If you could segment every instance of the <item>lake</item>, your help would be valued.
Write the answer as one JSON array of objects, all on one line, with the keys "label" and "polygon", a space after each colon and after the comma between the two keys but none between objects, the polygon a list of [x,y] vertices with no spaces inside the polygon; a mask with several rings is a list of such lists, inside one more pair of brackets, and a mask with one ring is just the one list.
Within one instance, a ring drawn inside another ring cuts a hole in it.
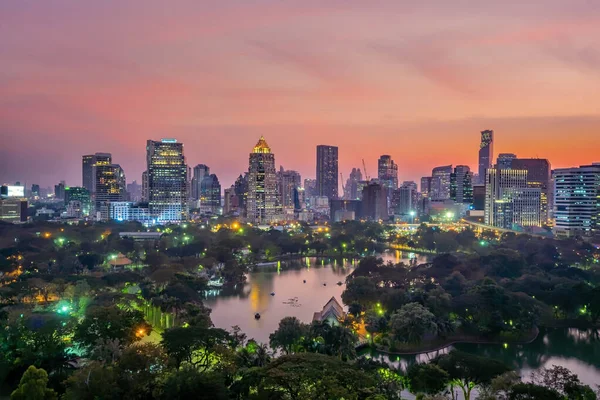
[{"label": "lake", "polygon": [[[313,258],[309,257],[281,263],[279,269],[275,266],[250,273],[245,287],[236,293],[223,292],[217,296],[209,297],[204,303],[212,309],[211,317],[216,327],[230,330],[232,326],[238,325],[247,336],[268,344],[270,334],[277,329],[279,321],[286,316],[293,316],[306,323],[311,323],[314,312],[320,311],[332,296],[340,302],[345,285],[337,286],[338,281],[345,282],[346,276],[352,272],[358,261],[349,260],[339,261]],[[534,370],[555,365],[564,366],[578,375],[581,381],[594,387],[600,382],[600,333],[596,330],[558,329],[542,331],[535,341],[526,345],[480,345],[458,344],[453,346],[460,350],[500,360],[517,370],[525,378]],[[393,356],[389,357],[368,351],[361,354],[385,360],[397,366],[404,366],[416,362],[424,362],[443,352],[449,351],[452,346],[437,352],[420,354],[415,356]],[[382,254],[382,258],[387,261],[408,263],[408,258],[416,256],[405,252],[395,251]],[[419,256],[418,263],[427,262],[427,258]],[[257,312],[262,315],[258,321],[253,317]]]}]

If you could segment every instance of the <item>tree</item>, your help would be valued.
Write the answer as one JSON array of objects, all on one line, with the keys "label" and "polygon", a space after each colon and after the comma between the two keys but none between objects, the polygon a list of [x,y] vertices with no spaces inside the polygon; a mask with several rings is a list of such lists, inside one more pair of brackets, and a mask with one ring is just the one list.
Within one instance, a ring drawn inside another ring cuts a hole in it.
[{"label": "tree", "polygon": [[435,317],[429,310],[418,303],[409,303],[404,306],[398,311],[391,316],[390,325],[392,332],[397,339],[406,342],[413,343],[417,343],[421,342],[426,333],[435,333],[437,329],[435,321]]},{"label": "tree", "polygon": [[109,306],[107,307],[95,307],[90,309],[83,321],[79,324],[75,330],[74,340],[89,349],[96,344],[98,340],[113,340],[118,339],[124,346],[139,340],[144,336],[150,334],[151,330],[151,326],[146,323],[142,312],[135,310],[130,311],[121,309],[116,306]]},{"label": "tree", "polygon": [[377,286],[370,278],[363,276],[357,276],[359,277],[351,278],[348,280],[346,288],[342,294],[342,299],[345,304],[352,304],[354,303],[362,305],[363,309],[367,309],[378,301],[379,293]]},{"label": "tree", "polygon": [[123,398],[123,390],[118,380],[119,374],[115,366],[111,365],[106,365],[96,362],[92,362],[79,369],[66,380],[66,392],[62,397],[63,400],[83,400],[112,399]]},{"label": "tree", "polygon": [[153,391],[153,398],[160,400],[183,399],[212,400],[227,400],[230,398],[228,389],[221,375],[214,373],[203,373],[190,366],[187,366],[182,369],[175,370],[168,372],[159,379],[158,387]]},{"label": "tree", "polygon": [[414,364],[407,370],[407,377],[410,383],[409,384],[410,391],[415,394],[422,393],[434,395],[443,391],[446,387],[449,381],[449,377],[448,373],[435,364]]},{"label": "tree", "polygon": [[48,373],[43,369],[38,369],[32,365],[24,373],[16,390],[13,391],[11,395],[11,400],[52,400],[57,399],[57,395],[54,390],[47,388],[48,380]]},{"label": "tree", "polygon": [[[376,395],[377,391],[375,379],[353,365],[332,357],[311,353],[299,353],[301,354],[288,355],[277,358],[265,367],[249,371],[242,379],[245,390],[257,393],[257,398],[301,400],[302,399],[313,399],[317,400],[338,399],[355,400],[367,397],[367,393]],[[242,394],[240,398],[249,398]]]},{"label": "tree", "polygon": [[222,329],[203,326],[204,325],[191,325],[188,327],[179,327],[168,329],[163,333],[161,343],[168,355],[174,362],[178,369],[184,362],[200,370],[208,370],[223,360],[223,358],[228,352],[228,345],[230,341],[230,336],[228,332]]},{"label": "tree", "polygon": [[490,383],[492,379],[510,370],[501,362],[487,358],[453,350],[449,353],[441,356],[431,362],[447,372],[451,380],[450,384],[459,386],[463,392],[464,400],[470,400],[472,390],[477,386]]},{"label": "tree", "polygon": [[552,389],[530,383],[520,383],[513,386],[509,394],[508,399],[511,400],[559,400],[563,398],[559,393]]},{"label": "tree", "polygon": [[278,329],[270,335],[270,346],[275,349],[280,349],[286,354],[290,354],[294,352],[294,348],[308,333],[308,326],[299,321],[296,317],[284,317],[279,323]]}]

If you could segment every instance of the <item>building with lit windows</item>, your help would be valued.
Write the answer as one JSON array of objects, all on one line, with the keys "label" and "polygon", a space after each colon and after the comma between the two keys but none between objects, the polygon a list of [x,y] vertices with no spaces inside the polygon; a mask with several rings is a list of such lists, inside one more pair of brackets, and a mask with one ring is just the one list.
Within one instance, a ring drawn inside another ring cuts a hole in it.
[{"label": "building with lit windows", "polygon": [[93,204],[95,218],[101,220],[107,220],[109,217],[109,202],[115,202],[124,201],[126,196],[126,184],[124,170],[117,164],[113,164],[108,160],[97,160],[94,169],[95,178],[94,183],[94,200]]},{"label": "building with lit windows", "polygon": [[317,148],[316,161],[316,196],[324,196],[331,200],[332,199],[338,199],[338,146],[318,145]]},{"label": "building with lit windows", "polygon": [[600,234],[600,163],[595,163],[591,165],[554,170],[554,232],[558,237],[590,236]]},{"label": "building with lit windows", "polygon": [[512,159],[511,167],[512,169],[527,170],[528,182],[528,187],[535,188],[539,188],[541,192],[541,213],[542,223],[545,224],[550,220],[552,213],[552,201],[551,164],[547,159],[537,159],[531,158],[525,159],[521,158]]},{"label": "building with lit windows", "polygon": [[481,132],[481,140],[479,154],[479,166],[478,183],[484,183],[486,179],[486,171],[491,168],[492,168],[494,152],[493,153],[494,135],[494,130],[485,130]]},{"label": "building with lit windows", "polygon": [[204,177],[201,182],[200,185],[199,199],[201,211],[214,214],[222,214],[221,199],[221,186],[217,176],[215,174],[211,174]]},{"label": "building with lit windows", "polygon": [[183,144],[174,139],[162,139],[161,141],[147,140],[147,165],[148,199],[150,214],[159,224],[170,223],[179,223],[188,219],[188,180],[187,176],[188,172],[184,154]]},{"label": "building with lit windows", "polygon": [[3,198],[0,198],[0,221],[5,222],[13,223],[17,223],[26,222],[28,217],[27,208],[28,210],[28,205],[27,200],[23,198],[13,197],[7,197]]},{"label": "building with lit windows", "polygon": [[460,165],[455,167],[453,172],[450,177],[450,198],[457,203],[469,204],[473,204],[473,175],[468,166]]},{"label": "building with lit windows", "polygon": [[496,164],[497,168],[502,169],[509,169],[513,168],[512,163],[517,157],[515,154],[511,153],[500,153],[497,158]]},{"label": "building with lit windows", "polygon": [[386,221],[389,217],[388,212],[387,189],[382,185],[376,182],[372,182],[363,188],[361,208],[361,216],[368,220],[376,221],[381,220]]},{"label": "building with lit windows", "polygon": [[390,194],[393,190],[398,188],[398,166],[392,159],[390,155],[382,155],[378,160],[378,177],[379,183],[387,189]]},{"label": "building with lit windows", "polygon": [[151,215],[147,203],[121,202],[111,202],[109,210],[109,219],[120,222],[125,221],[136,221],[141,223],[146,226],[150,226],[156,223],[155,219]]},{"label": "building with lit windows", "polygon": [[72,201],[78,202],[81,209],[82,216],[86,216],[90,215],[91,211],[91,197],[89,192],[86,188],[82,187],[65,187],[65,205],[68,206]]},{"label": "building with lit windows", "polygon": [[103,164],[112,164],[112,155],[109,153],[96,153],[89,155],[82,155],[82,186],[87,189],[90,194],[93,194],[95,190],[94,189],[95,181],[96,177],[94,169],[95,165],[99,162]]},{"label": "building with lit windows", "polygon": [[505,169],[494,168],[488,170],[486,177],[485,220],[485,224],[506,229],[514,229],[520,227],[537,227],[541,226],[541,190],[538,188],[532,188],[528,187],[527,170]]},{"label": "building with lit windows", "polygon": [[203,164],[197,164],[193,169],[193,177],[191,183],[191,198],[195,200],[199,200],[201,196],[201,184],[204,178],[210,175],[210,167]]},{"label": "building with lit windows", "polygon": [[284,212],[288,214],[294,211],[296,205],[294,196],[298,188],[301,188],[301,175],[297,171],[289,170],[285,170],[280,166],[280,170],[277,174],[277,178],[278,182],[277,186],[281,204]]},{"label": "building with lit windows", "polygon": [[421,197],[426,198],[430,197],[431,190],[432,184],[432,177],[422,177],[421,180]]},{"label": "building with lit windows", "polygon": [[450,199],[450,178],[453,171],[451,164],[447,166],[443,166],[437,167],[432,170],[432,174],[431,189],[429,196],[432,200],[445,200]]},{"label": "building with lit windows", "polygon": [[277,184],[277,178],[275,166],[275,159],[273,153],[262,135],[249,156],[248,184],[247,205],[247,213],[246,218],[248,222],[257,225],[264,225],[278,222],[281,218],[281,208],[278,201]]}]

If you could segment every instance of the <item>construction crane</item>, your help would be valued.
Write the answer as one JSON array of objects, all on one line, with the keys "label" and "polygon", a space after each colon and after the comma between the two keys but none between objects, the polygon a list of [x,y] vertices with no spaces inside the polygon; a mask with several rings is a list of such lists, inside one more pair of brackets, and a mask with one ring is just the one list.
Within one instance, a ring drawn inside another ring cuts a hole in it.
[{"label": "construction crane", "polygon": [[366,166],[364,158],[362,160],[363,168],[365,175],[365,179],[366,181],[370,181],[370,179],[366,169]]}]

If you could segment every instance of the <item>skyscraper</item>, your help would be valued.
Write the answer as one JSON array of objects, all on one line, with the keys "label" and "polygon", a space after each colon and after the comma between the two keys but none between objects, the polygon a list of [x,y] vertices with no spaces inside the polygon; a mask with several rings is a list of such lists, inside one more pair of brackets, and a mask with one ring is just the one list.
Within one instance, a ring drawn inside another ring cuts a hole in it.
[{"label": "skyscraper", "polygon": [[478,177],[479,181],[478,183],[484,183],[486,179],[486,171],[492,167],[494,153],[493,152],[494,133],[493,130],[485,130],[481,132],[481,141],[479,153],[479,173]]},{"label": "skyscraper", "polygon": [[361,208],[363,217],[369,220],[375,221],[382,220],[387,220],[389,216],[388,213],[387,189],[382,185],[376,182],[372,182],[363,188],[362,197],[362,203]]},{"label": "skyscraper", "polygon": [[277,184],[277,180],[274,155],[264,138],[261,136],[249,157],[248,186],[247,209],[247,221],[258,225],[276,222],[281,218],[280,207],[278,203]]},{"label": "skyscraper", "polygon": [[338,199],[338,147],[335,146],[319,145],[317,147],[316,179],[317,193],[318,196],[324,196],[330,199]]},{"label": "skyscraper", "polygon": [[571,168],[560,169],[554,170],[554,214],[555,224],[553,229],[556,235],[561,237],[590,236],[600,233],[600,162],[595,164]]},{"label": "skyscraper", "polygon": [[512,159],[511,169],[527,170],[528,187],[537,188],[541,188],[541,217],[543,223],[547,223],[551,216],[552,204],[552,197],[551,192],[552,188],[551,181],[551,163],[546,159],[524,159],[518,158],[513,160]]},{"label": "skyscraper", "polygon": [[234,184],[234,188],[235,194],[237,198],[237,203],[239,215],[244,218],[246,218],[247,212],[248,183],[248,172],[243,175],[239,175]]},{"label": "skyscraper", "polygon": [[503,169],[508,169],[513,168],[512,165],[513,160],[517,158],[518,157],[514,154],[510,153],[502,153],[498,155],[498,156],[496,164],[498,168]]},{"label": "skyscraper", "polygon": [[421,180],[421,194],[423,198],[427,198],[430,197],[432,185],[432,177],[422,177]]},{"label": "skyscraper", "polygon": [[281,204],[284,210],[295,210],[294,191],[301,187],[301,175],[297,171],[289,170],[284,170],[282,166],[280,170],[277,175],[278,179],[278,190]]},{"label": "skyscraper", "polygon": [[97,159],[93,169],[95,177],[94,182],[94,192],[93,196],[94,200],[94,212],[97,218],[103,220],[107,220],[109,215],[110,202],[120,202],[125,200],[126,190],[126,184],[124,172],[120,165],[110,163],[109,159]]},{"label": "skyscraper", "polygon": [[506,169],[492,168],[487,171],[486,177],[485,222],[486,224],[497,227],[508,229],[513,229],[514,225],[521,226],[541,226],[540,209],[541,190],[538,188],[529,188],[527,182],[527,170]]},{"label": "skyscraper", "polygon": [[359,183],[362,179],[362,174],[360,168],[353,168],[346,182],[344,189],[344,198],[348,200],[353,200],[360,199],[361,195],[358,190]]},{"label": "skyscraper", "polygon": [[187,219],[188,213],[187,198],[188,200],[187,175],[188,169],[185,160],[183,144],[174,139],[163,139],[159,141],[148,140],[146,151],[148,178],[148,198],[150,215],[159,223],[178,223]]},{"label": "skyscraper", "polygon": [[65,190],[66,186],[65,181],[61,181],[59,184],[55,185],[55,198],[57,199],[64,200],[65,198]]},{"label": "skyscraper", "polygon": [[194,167],[193,172],[193,177],[191,183],[191,198],[195,200],[199,200],[201,195],[201,184],[204,178],[210,175],[210,168],[203,164],[199,164]]},{"label": "skyscraper", "polygon": [[447,166],[443,166],[437,167],[432,170],[432,176],[430,198],[434,200],[446,200],[450,198],[450,177],[452,173],[452,164]]},{"label": "skyscraper", "polygon": [[85,216],[89,215],[91,211],[91,199],[89,191],[83,187],[65,187],[65,205],[68,206],[72,202],[78,202],[80,206],[82,214]]},{"label": "skyscraper", "polygon": [[96,153],[92,155],[82,155],[82,186],[88,190],[91,195],[94,191],[95,176],[94,167],[98,161],[104,163],[112,164],[112,157],[110,153]]},{"label": "skyscraper", "polygon": [[199,197],[201,210],[205,212],[209,212],[213,214],[221,214],[221,186],[217,176],[214,174],[210,174],[203,178],[200,184],[200,190]]},{"label": "skyscraper", "polygon": [[473,201],[473,185],[472,181],[473,175],[468,166],[463,165],[459,165],[454,168],[454,172],[451,174],[450,181],[450,198],[457,203],[471,204]]},{"label": "skyscraper", "polygon": [[378,161],[378,177],[379,183],[385,187],[390,192],[398,187],[398,168],[397,164],[395,164],[390,155],[381,155]]}]

